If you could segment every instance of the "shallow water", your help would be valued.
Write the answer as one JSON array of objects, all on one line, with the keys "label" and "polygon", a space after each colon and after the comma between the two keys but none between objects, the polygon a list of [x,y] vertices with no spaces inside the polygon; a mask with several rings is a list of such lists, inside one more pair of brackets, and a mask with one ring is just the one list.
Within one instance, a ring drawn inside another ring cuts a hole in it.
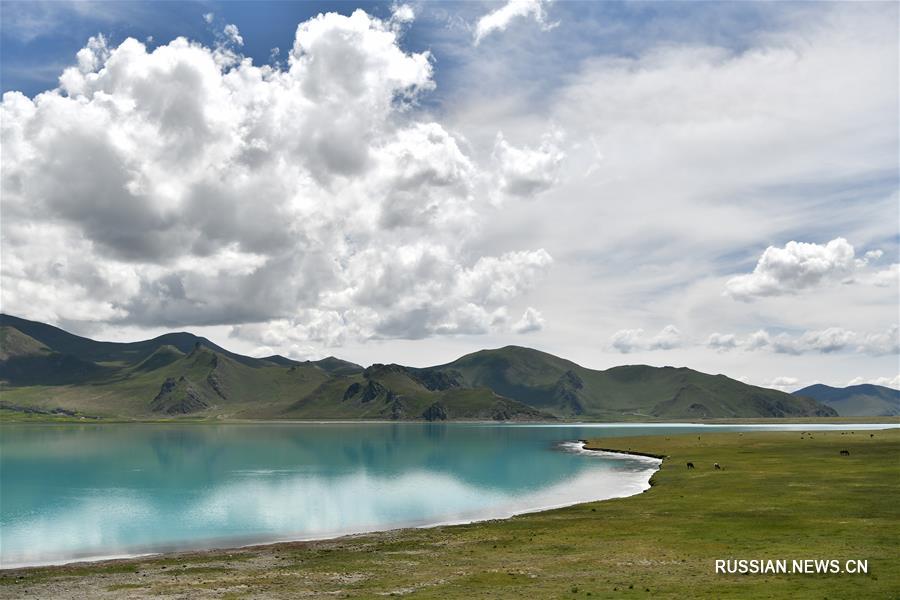
[{"label": "shallow water", "polygon": [[[588,437],[654,434],[713,430],[709,425],[541,425],[374,423],[267,423],[215,425],[203,424],[3,425],[0,429],[0,565],[7,567],[169,550],[228,546],[269,541],[322,538],[349,533],[501,517],[556,506],[633,494],[644,490],[659,461],[648,458],[580,452],[576,440]],[[885,425],[778,425],[777,429],[880,428]],[[716,430],[773,429],[768,426],[717,426]]]}]

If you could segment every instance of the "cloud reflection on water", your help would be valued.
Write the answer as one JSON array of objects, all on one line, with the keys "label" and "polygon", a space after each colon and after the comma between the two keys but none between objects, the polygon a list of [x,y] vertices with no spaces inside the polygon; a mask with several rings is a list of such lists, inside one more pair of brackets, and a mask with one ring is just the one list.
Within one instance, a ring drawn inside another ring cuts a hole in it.
[{"label": "cloud reflection on water", "polygon": [[205,488],[172,503],[169,497],[155,497],[134,489],[86,489],[62,499],[49,511],[3,525],[2,562],[4,567],[87,557],[122,555],[145,551],[293,539],[311,539],[383,529],[498,518],[539,509],[639,493],[648,487],[648,478],[656,467],[654,462],[622,458],[612,467],[609,461],[599,461],[570,478],[532,491],[492,488],[471,484],[451,475],[419,469],[394,476],[380,476],[361,470],[338,477],[326,477],[285,469],[240,469],[220,484]]}]

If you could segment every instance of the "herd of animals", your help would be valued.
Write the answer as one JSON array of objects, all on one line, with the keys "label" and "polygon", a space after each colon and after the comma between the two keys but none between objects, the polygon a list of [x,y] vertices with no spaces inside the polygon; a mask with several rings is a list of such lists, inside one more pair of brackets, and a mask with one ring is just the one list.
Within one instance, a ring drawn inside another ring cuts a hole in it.
[{"label": "herd of animals", "polygon": [[[695,469],[695,466],[693,462],[687,462],[685,467],[689,470]],[[840,456],[849,456],[850,454],[849,450],[844,449],[840,451]],[[713,466],[714,470],[722,470],[721,466],[717,461]],[[805,434],[812,439],[811,435],[807,432],[801,432],[801,440]],[[874,434],[870,434],[869,437],[874,439]],[[841,435],[845,435],[847,432],[841,432]],[[698,441],[700,440],[700,436],[698,436]],[[852,435],[856,432],[851,432]]]}]

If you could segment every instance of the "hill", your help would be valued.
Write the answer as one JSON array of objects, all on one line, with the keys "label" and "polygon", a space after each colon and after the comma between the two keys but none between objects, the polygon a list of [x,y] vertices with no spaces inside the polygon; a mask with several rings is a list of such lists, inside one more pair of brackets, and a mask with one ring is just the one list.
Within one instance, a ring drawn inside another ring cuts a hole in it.
[{"label": "hill", "polygon": [[485,388],[447,391],[430,389],[418,380],[387,369],[367,368],[334,357],[302,362],[279,356],[256,359],[227,351],[207,339],[188,333],[173,333],[134,343],[100,342],[72,334],[48,325],[4,315],[0,316],[0,407],[29,412],[137,419],[195,417],[263,419],[480,419],[513,420],[554,419],[552,415],[497,395]]},{"label": "hill", "polygon": [[872,384],[855,385],[841,388],[828,386],[823,384],[816,384],[793,392],[794,395],[811,398],[834,409],[842,416],[900,416],[900,390]]},{"label": "hill", "polygon": [[440,366],[420,368],[378,363],[367,368],[336,358],[301,362],[279,356],[255,358],[233,353],[201,337],[183,331],[132,343],[94,341],[45,324],[0,314],[0,407],[10,410],[127,419],[175,418],[452,420],[459,419],[522,420],[582,419],[589,420],[691,420],[711,418],[832,416],[838,413],[813,399],[748,385],[721,375],[711,375],[685,368],[632,365],[598,371],[537,350],[514,346],[476,352]]},{"label": "hill", "polygon": [[562,416],[610,420],[637,419],[682,419],[808,416],[831,416],[837,414],[813,400],[797,397],[775,390],[748,385],[722,375],[710,375],[687,368],[634,365],[615,367],[604,371],[592,370],[555,356],[527,348],[509,346],[495,350],[483,350],[463,357],[451,363],[425,370],[434,375],[441,374],[454,379],[461,385],[484,385],[505,396]]}]

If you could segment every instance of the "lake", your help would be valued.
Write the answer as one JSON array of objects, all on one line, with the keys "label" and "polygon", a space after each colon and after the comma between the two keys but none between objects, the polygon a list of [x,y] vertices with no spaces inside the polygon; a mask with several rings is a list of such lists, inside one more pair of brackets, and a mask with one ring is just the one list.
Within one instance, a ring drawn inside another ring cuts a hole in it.
[{"label": "lake", "polygon": [[380,423],[262,423],[258,424],[4,424],[0,431],[0,566],[10,567],[173,550],[231,546],[272,541],[310,539],[408,526],[421,526],[494,518],[580,502],[630,495],[644,491],[658,460],[581,451],[576,440],[592,437],[732,430],[882,428],[886,425],[840,425],[716,426],[659,424],[567,425]]}]

